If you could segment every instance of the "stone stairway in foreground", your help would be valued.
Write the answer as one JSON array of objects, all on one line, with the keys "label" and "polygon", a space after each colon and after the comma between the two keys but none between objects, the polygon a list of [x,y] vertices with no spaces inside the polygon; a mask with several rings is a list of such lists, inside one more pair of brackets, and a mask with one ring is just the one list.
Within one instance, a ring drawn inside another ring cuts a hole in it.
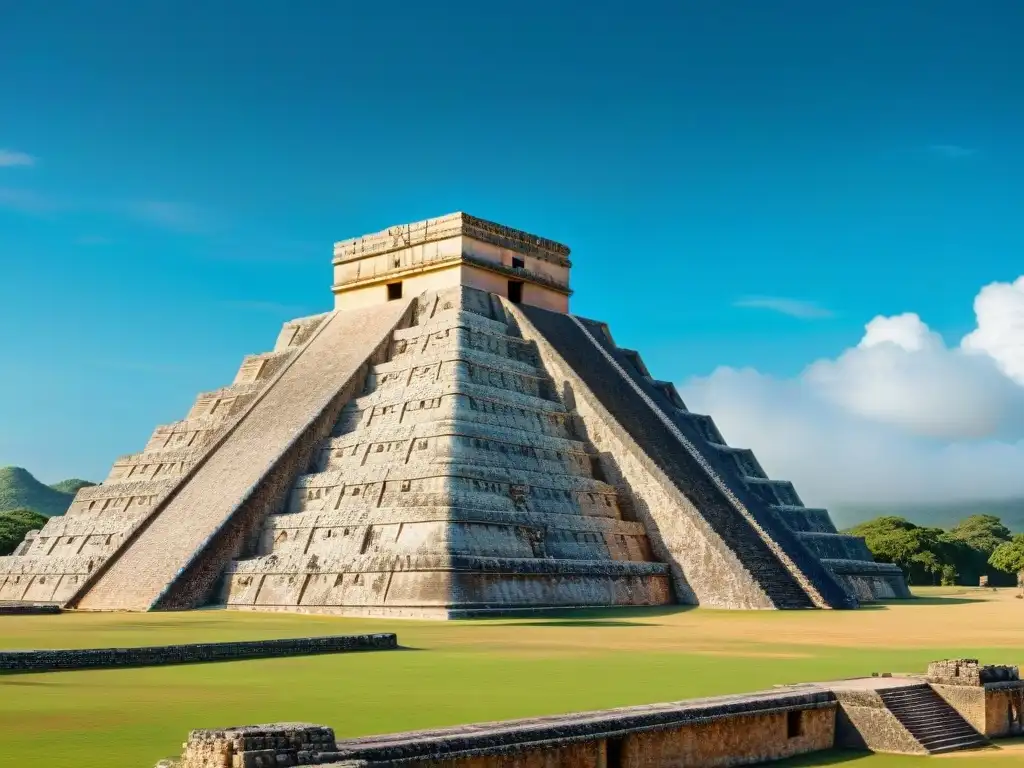
[{"label": "stone stairway in foreground", "polygon": [[935,754],[982,747],[988,744],[987,739],[970,725],[963,717],[926,684],[918,686],[881,689],[878,693],[887,708],[928,753]]},{"label": "stone stairway in foreground", "polygon": [[156,506],[110,558],[90,578],[68,606],[85,610],[147,610],[155,608],[189,608],[201,604],[236,550],[263,518],[308,459],[310,450],[360,384],[366,365],[407,313],[409,301],[328,315],[306,344],[288,362],[260,396],[194,469]]}]

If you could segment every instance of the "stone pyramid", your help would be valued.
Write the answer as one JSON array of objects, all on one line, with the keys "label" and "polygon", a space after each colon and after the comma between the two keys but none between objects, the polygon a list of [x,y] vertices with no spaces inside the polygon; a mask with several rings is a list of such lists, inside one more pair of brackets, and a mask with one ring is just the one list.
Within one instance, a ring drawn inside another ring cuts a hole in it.
[{"label": "stone pyramid", "polygon": [[104,484],[81,490],[68,513],[29,535],[13,557],[0,558],[0,601],[49,602],[83,610],[183,609],[213,604],[231,608],[450,619],[559,608],[656,605],[680,602],[727,608],[848,608],[867,600],[909,596],[899,568],[874,562],[862,540],[838,534],[825,510],[805,508],[789,482],[769,480],[750,451],[728,447],[709,417],[688,412],[672,385],[652,378],[637,353],[617,347],[606,325],[569,315],[569,250],[560,244],[459,213],[336,244],[335,249],[335,311],[286,323],[272,352],[246,358],[232,386],[201,395],[184,421],[158,428],[142,453],[119,458]]}]

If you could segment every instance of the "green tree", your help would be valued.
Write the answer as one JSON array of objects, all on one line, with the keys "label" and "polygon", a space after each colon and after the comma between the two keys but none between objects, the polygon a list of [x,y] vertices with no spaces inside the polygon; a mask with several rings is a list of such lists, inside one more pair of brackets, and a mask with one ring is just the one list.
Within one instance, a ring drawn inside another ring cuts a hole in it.
[{"label": "green tree", "polygon": [[989,559],[998,547],[1011,539],[1012,534],[997,516],[985,514],[979,514],[967,517],[951,529],[945,536],[948,543],[961,545],[954,555],[956,559],[956,566],[963,584],[977,585],[981,576],[988,576],[991,585],[1012,583],[1007,577],[989,564]]},{"label": "green tree", "polygon": [[28,531],[42,528],[48,519],[45,515],[26,509],[0,512],[0,555],[10,555],[22,541]]},{"label": "green tree", "polygon": [[1010,540],[999,545],[989,559],[989,564],[994,568],[1008,574],[1016,574],[1024,569],[1024,534],[1018,534]]},{"label": "green tree", "polygon": [[1011,539],[1012,533],[1002,522],[1000,518],[994,515],[984,514],[976,514],[968,517],[958,523],[949,530],[949,536],[963,541],[974,549],[991,555],[999,545]]},{"label": "green tree", "polygon": [[883,516],[848,529],[847,533],[863,537],[869,549],[877,560],[896,564],[901,568],[910,584],[935,585],[948,582],[955,583],[958,574],[956,564],[965,555],[966,545],[958,540],[949,540],[943,529],[918,526],[903,518],[895,516]]}]

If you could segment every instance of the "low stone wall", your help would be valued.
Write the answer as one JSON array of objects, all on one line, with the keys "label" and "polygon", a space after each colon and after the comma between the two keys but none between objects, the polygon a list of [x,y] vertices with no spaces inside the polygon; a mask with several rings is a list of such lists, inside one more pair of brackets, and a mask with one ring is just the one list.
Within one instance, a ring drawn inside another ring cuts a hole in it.
[{"label": "low stone wall", "polygon": [[37,672],[84,669],[132,667],[309,655],[378,650],[389,650],[397,648],[396,634],[372,634],[280,639],[257,641],[193,644],[131,648],[0,651],[0,673]]},{"label": "low stone wall", "polygon": [[684,765],[690,768],[752,764],[828,749],[833,746],[836,711],[835,698],[829,691],[811,686],[738,696],[729,696],[636,707],[347,740],[334,743],[330,728],[306,724],[262,725],[190,733],[179,768],[282,768],[302,764],[344,766],[393,765],[456,768],[571,766],[575,768],[637,768],[654,765]]},{"label": "low stone wall", "polygon": [[1020,680],[1019,670],[1016,666],[1004,665],[981,665],[977,659],[951,659],[929,663],[927,679],[933,690],[937,693],[979,732],[989,737],[1014,736],[1024,734],[1024,681]]},{"label": "low stone wall", "polygon": [[929,663],[927,671],[928,682],[946,685],[978,686],[990,683],[1000,683],[1020,680],[1018,667],[1007,665],[981,665],[977,659],[948,659]]},{"label": "low stone wall", "polygon": [[[334,731],[328,727],[302,723],[281,723],[277,724],[248,726],[221,730],[193,730],[184,746],[180,768],[281,768],[314,762],[316,755],[334,750],[335,746]],[[172,760],[164,764],[173,764]]]},{"label": "low stone wall", "polygon": [[60,606],[56,604],[9,603],[0,602],[0,616],[9,615],[36,615],[59,614],[61,610]]}]

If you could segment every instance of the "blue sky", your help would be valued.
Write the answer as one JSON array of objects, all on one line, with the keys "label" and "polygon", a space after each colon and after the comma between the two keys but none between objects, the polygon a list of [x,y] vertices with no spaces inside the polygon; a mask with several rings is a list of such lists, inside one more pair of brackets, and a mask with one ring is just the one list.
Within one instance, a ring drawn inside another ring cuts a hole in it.
[{"label": "blue sky", "polygon": [[1013,0],[824,3],[814,0],[691,2],[348,3],[344,2],[174,3],[155,0],[19,3],[0,1],[0,306],[6,352],[0,365],[0,464],[24,465],[49,482],[71,474],[100,480],[116,455],[140,450],[154,425],[181,418],[197,392],[229,383],[243,355],[269,349],[282,321],[328,308],[332,242],[399,223],[461,210],[563,241],[573,248],[574,312],[608,321],[620,343],[638,348],[658,377],[682,382],[726,365],[784,379],[857,343],[873,316],[914,312],[952,344],[976,326],[972,303],[982,285],[1019,276],[1024,248],[1024,102],[1022,98],[1024,5]]}]

